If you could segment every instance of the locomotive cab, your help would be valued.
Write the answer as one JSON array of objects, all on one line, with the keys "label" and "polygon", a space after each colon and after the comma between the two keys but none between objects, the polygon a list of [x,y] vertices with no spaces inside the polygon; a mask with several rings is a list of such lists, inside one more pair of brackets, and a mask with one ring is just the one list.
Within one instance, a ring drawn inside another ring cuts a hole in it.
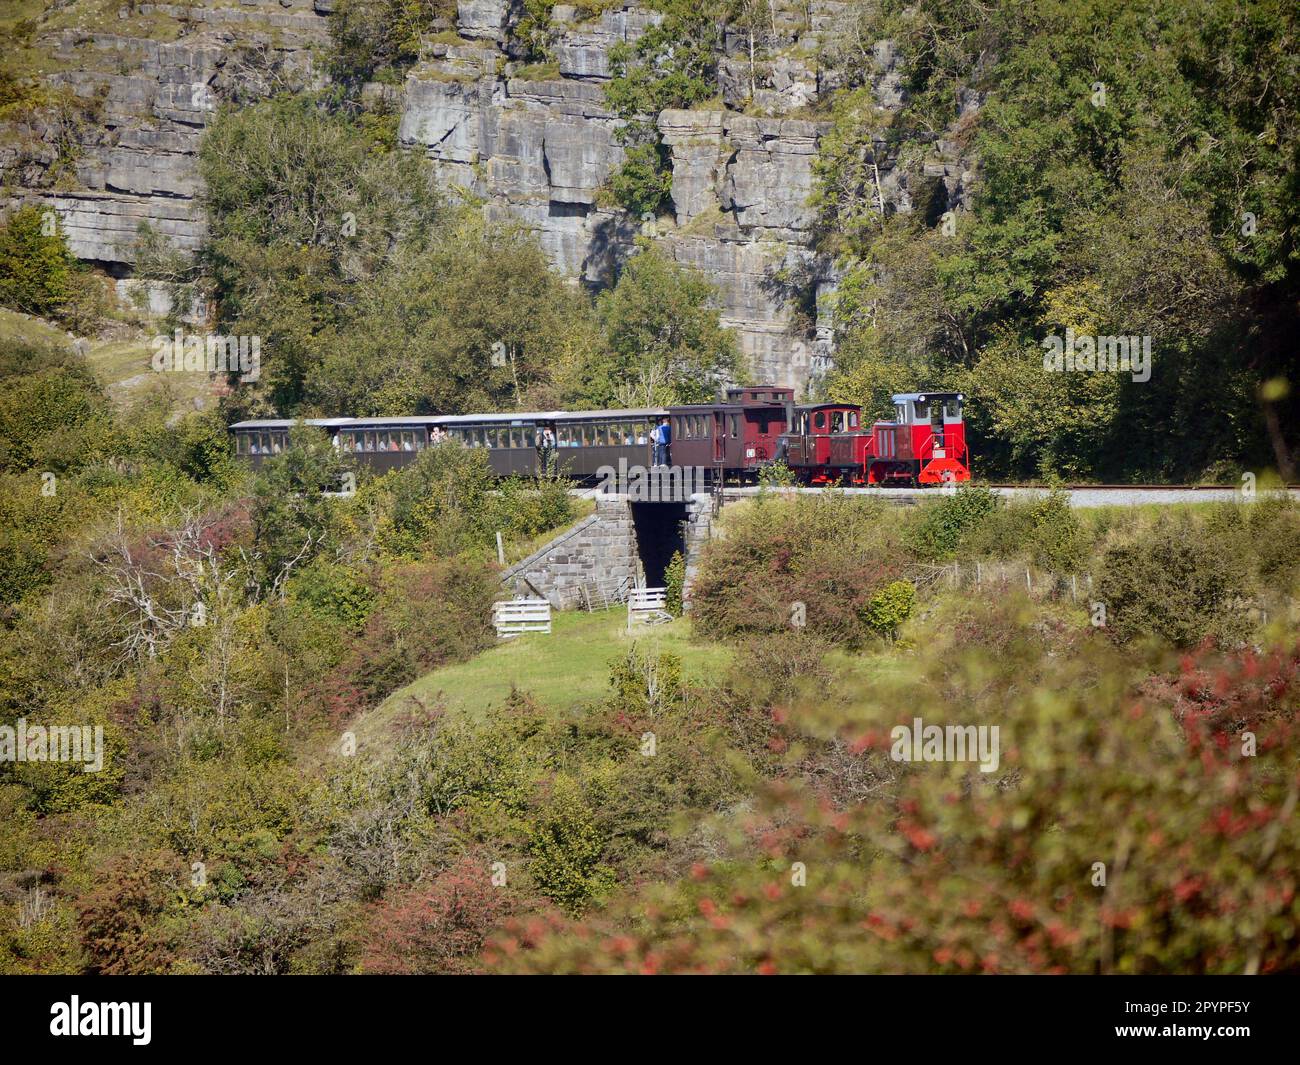
[{"label": "locomotive cab", "polygon": [[[892,397],[896,414],[894,441],[895,453],[889,457],[905,461],[919,485],[969,481],[963,412],[964,394],[951,392],[897,394]],[[878,436],[887,423],[876,426]]]},{"label": "locomotive cab", "polygon": [[791,468],[803,471],[815,483],[833,482],[856,466],[860,467],[861,409],[854,405],[824,403],[797,407],[792,432],[786,435],[786,462]]}]

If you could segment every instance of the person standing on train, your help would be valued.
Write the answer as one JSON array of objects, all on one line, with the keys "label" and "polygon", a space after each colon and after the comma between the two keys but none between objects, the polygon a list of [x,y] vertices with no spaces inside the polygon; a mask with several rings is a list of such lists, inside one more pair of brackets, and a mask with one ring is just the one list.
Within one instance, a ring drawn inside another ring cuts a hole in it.
[{"label": "person standing on train", "polygon": [[654,448],[653,464],[657,466],[667,466],[670,462],[671,430],[668,417],[663,417],[652,432],[652,440]]},{"label": "person standing on train", "polygon": [[537,447],[540,470],[543,475],[549,475],[553,473],[553,462],[556,446],[556,434],[550,425],[543,426],[538,436]]}]

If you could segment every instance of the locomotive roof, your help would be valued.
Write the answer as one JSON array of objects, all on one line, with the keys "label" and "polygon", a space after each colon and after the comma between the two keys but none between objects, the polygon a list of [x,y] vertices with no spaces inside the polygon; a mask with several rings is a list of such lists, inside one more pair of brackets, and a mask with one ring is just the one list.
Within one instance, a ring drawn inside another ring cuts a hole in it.
[{"label": "locomotive roof", "polygon": [[947,400],[951,399],[964,400],[964,394],[956,392],[931,391],[926,392],[895,394],[891,397],[893,402],[925,400]]},{"label": "locomotive roof", "polygon": [[667,415],[664,408],[633,408],[584,411],[521,412],[506,412],[454,415],[401,416],[360,418],[251,419],[232,424],[230,429],[286,429],[298,423],[328,428],[340,428],[378,426],[394,426],[457,425],[487,423],[540,422],[555,422],[618,418],[647,418]]}]

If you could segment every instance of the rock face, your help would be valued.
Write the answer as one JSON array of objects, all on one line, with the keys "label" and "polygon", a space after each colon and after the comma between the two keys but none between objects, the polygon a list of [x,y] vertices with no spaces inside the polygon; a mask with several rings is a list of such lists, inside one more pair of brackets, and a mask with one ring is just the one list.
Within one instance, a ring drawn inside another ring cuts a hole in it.
[{"label": "rock face", "polygon": [[612,74],[611,51],[620,43],[632,44],[661,20],[660,14],[630,2],[580,22],[574,8],[562,4],[551,11],[552,64],[538,71],[511,64],[508,28],[514,15],[504,0],[461,0],[458,11],[459,44],[438,44],[408,76],[399,137],[404,145],[427,154],[444,184],[483,199],[488,217],[518,219],[532,228],[557,267],[591,285],[610,284],[638,234],[655,239],[674,260],[702,271],[718,288],[724,324],[737,332],[751,372],[761,380],[801,387],[830,363],[830,329],[825,321],[820,329],[795,312],[796,296],[823,301],[833,286],[833,272],[811,252],[815,216],[807,203],[814,184],[813,163],[826,123],[778,117],[817,98],[820,75],[812,59],[780,58],[766,63],[761,81],[766,96],[741,99],[751,86],[749,62],[740,55],[724,57],[718,78],[724,101],[776,112],[768,119],[727,110],[663,111],[656,120],[672,164],[672,212],[668,217],[635,219],[614,205],[604,188],[625,159],[619,131],[623,123],[605,104],[605,86]]},{"label": "rock face", "polygon": [[[208,118],[222,99],[247,98],[269,92],[272,83],[304,87],[315,82],[311,49],[328,41],[323,0],[242,0],[238,7],[209,0],[205,3],[123,5],[116,33],[67,30],[38,42],[51,51],[60,69],[47,78],[51,86],[72,92],[84,111],[79,121],[33,119],[0,124],[0,163],[10,202],[41,202],[58,212],[73,253],[119,274],[129,272],[140,223],[146,223],[181,250],[196,251],[205,236],[205,222],[194,199],[199,191],[196,158],[200,138]],[[66,151],[69,140],[76,141],[75,152]]]},{"label": "rock face", "polygon": [[[588,286],[610,285],[640,236],[654,241],[674,260],[697,269],[717,285],[722,321],[736,332],[755,379],[803,388],[831,366],[835,269],[814,251],[815,161],[828,123],[806,117],[838,89],[866,84],[881,116],[903,100],[899,57],[888,40],[863,45],[844,0],[774,0],[761,27],[727,26],[721,36],[716,102],[709,107],[652,114],[671,163],[671,209],[660,217],[634,218],[615,204],[608,183],[625,159],[620,119],[605,102],[617,47],[633,45],[663,19],[640,0],[625,0],[592,16],[564,3],[553,7],[543,28],[530,23],[522,0],[458,0],[455,21],[428,38],[400,93],[373,84],[361,99],[400,95],[399,143],[427,156],[442,184],[480,202],[487,218],[518,220],[533,230],[556,267]],[[129,277],[139,228],[145,222],[179,249],[194,251],[205,239],[196,156],[202,131],[220,101],[249,101],[282,89],[318,87],[326,80],[318,68],[335,0],[189,0],[176,4],[124,3],[114,32],[67,30],[38,39],[58,62],[48,80],[80,101],[80,119],[31,119],[0,124],[0,180],[8,202],[42,202],[60,213],[74,254]],[[949,207],[960,204],[971,179],[955,145],[939,139],[925,175],[942,186]],[[887,210],[913,210],[914,192],[884,150],[873,181]],[[530,38],[545,37],[546,63],[524,64],[526,24]],[[964,114],[982,102],[969,92],[961,100]]]}]

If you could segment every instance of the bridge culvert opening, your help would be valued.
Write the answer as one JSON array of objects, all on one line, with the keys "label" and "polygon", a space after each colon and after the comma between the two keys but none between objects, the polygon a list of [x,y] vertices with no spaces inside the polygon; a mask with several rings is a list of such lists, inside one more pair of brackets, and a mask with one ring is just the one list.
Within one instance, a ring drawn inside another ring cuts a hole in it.
[{"label": "bridge culvert opening", "polygon": [[638,549],[647,587],[662,587],[665,583],[665,571],[675,552],[685,553],[684,525],[687,519],[686,503],[634,502],[630,504]]}]

